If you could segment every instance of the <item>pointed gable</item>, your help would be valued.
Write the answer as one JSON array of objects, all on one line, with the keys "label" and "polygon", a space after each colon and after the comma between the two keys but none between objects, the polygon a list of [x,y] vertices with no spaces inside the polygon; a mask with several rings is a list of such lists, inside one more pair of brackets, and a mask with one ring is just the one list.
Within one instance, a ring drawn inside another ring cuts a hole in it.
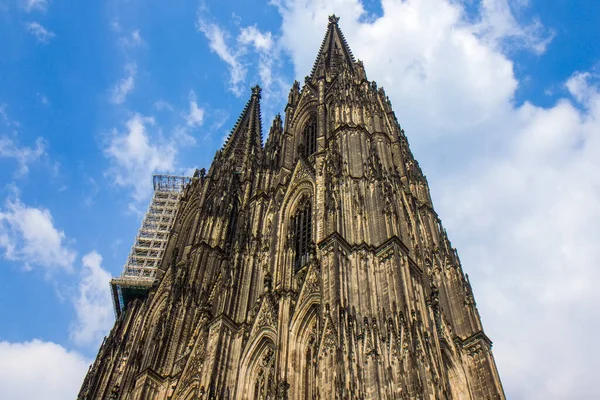
[{"label": "pointed gable", "polygon": [[313,181],[315,180],[315,173],[313,169],[306,162],[303,158],[299,158],[297,162],[292,174],[292,178],[290,180],[290,187],[293,189],[294,183],[298,182],[307,178]]},{"label": "pointed gable", "polygon": [[330,314],[329,309],[327,304],[326,309],[324,316],[324,324],[321,338],[320,343],[320,351],[322,355],[333,355],[335,350],[338,346],[338,338],[337,331]]},{"label": "pointed gable", "polygon": [[253,324],[250,334],[251,339],[256,336],[260,330],[266,327],[270,327],[277,330],[278,318],[278,311],[275,300],[272,298],[272,294],[268,292],[263,296],[260,307]]},{"label": "pointed gable", "polygon": [[300,292],[297,300],[298,310],[303,308],[304,304],[309,302],[311,298],[315,295],[319,297],[321,292],[321,288],[320,269],[316,263],[310,263],[306,275],[302,284]]},{"label": "pointed gable", "polygon": [[323,75],[327,72],[337,73],[341,68],[346,67],[353,71],[355,60],[353,55],[347,43],[345,38],[338,25],[339,18],[334,15],[329,16],[329,22],[327,31],[318,53],[317,57],[310,75],[311,79]]}]

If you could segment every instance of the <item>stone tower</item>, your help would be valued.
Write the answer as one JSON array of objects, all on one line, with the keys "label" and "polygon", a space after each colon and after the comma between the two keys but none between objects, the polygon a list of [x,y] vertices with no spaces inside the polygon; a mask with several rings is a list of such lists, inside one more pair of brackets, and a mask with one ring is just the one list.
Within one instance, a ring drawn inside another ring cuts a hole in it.
[{"label": "stone tower", "polygon": [[198,172],[184,190],[154,286],[128,301],[90,368],[78,399],[238,399],[242,400],[275,399],[505,399],[489,341],[483,330],[469,281],[432,205],[427,181],[413,155],[384,90],[368,80],[362,63],[354,58],[338,25],[338,18],[332,15],[312,71],[302,87],[296,81],[290,90],[284,118],[276,115],[264,147],[261,132],[260,87],[253,87],[251,97],[222,149],[217,152],[208,173]]}]

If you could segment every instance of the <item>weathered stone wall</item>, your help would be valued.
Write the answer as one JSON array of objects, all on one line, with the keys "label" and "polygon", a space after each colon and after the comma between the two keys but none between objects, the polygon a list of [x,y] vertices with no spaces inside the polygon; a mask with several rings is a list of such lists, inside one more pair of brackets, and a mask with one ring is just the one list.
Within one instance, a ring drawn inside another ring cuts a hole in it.
[{"label": "weathered stone wall", "polygon": [[[410,149],[383,89],[368,80],[361,62],[355,62],[333,16],[313,70],[302,88],[296,81],[291,90],[284,120],[277,116],[263,148],[260,115],[260,90],[257,86],[222,150],[218,151],[208,173],[197,174],[186,189],[162,264],[164,275],[146,299],[130,303],[105,341],[82,386],[79,399],[474,399],[505,399],[491,351],[491,342],[484,334],[468,279],[431,203],[427,182]],[[312,206],[312,247],[305,263],[296,268],[292,214],[308,200]],[[304,128],[310,120],[317,122],[316,152],[307,156],[302,149]]]}]

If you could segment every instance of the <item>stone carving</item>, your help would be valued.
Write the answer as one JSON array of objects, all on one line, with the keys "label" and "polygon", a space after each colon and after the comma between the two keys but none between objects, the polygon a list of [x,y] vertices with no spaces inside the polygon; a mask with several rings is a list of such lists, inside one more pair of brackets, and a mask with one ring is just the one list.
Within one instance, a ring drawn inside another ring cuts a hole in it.
[{"label": "stone carving", "polygon": [[[197,170],[169,239],[164,275],[152,290],[129,302],[102,346],[82,385],[78,399],[138,399],[173,400],[204,399],[249,400],[403,399],[448,398],[469,400],[505,398],[491,351],[491,343],[483,331],[471,285],[431,203],[428,184],[383,89],[367,79],[364,63],[355,60],[339,27],[339,17],[331,16],[315,64],[303,85],[295,81],[289,93],[285,114],[276,116],[263,146],[259,87],[255,87],[224,146],[216,154],[209,170]],[[304,158],[296,149],[304,142],[302,125],[309,114],[315,114],[317,151]],[[313,208],[292,224],[293,203],[304,195]]]}]

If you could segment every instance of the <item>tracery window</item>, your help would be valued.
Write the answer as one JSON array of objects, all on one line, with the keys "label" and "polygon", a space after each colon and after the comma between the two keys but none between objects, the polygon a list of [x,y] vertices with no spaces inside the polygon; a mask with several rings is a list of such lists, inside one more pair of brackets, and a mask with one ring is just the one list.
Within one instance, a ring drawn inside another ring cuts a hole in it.
[{"label": "tracery window", "polygon": [[259,364],[254,378],[253,397],[254,400],[274,400],[275,391],[274,374],[275,353],[273,348],[269,347],[263,353],[258,361]]},{"label": "tracery window", "polygon": [[310,257],[310,248],[312,241],[312,218],[311,201],[309,197],[305,197],[301,202],[296,212],[292,218],[293,236],[293,243],[295,252],[294,269],[296,272],[302,268],[308,261]]},{"label": "tracery window", "polygon": [[303,132],[303,136],[304,156],[308,157],[313,154],[316,150],[317,126],[316,119],[313,117],[306,125]]}]

